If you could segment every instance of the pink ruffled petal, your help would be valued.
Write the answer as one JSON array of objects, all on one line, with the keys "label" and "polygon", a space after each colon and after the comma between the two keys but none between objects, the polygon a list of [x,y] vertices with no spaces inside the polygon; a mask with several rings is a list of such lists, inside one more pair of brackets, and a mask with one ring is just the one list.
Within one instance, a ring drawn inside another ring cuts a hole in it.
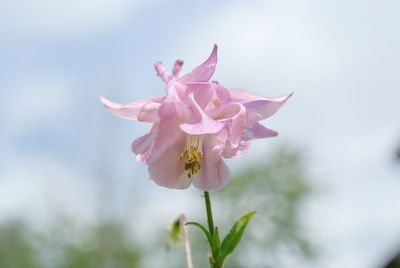
[{"label": "pink ruffled petal", "polygon": [[260,120],[262,120],[271,116],[293,95],[293,93],[277,97],[270,98],[257,94],[238,88],[230,88],[229,91],[232,97],[232,99],[240,102],[244,104],[248,112],[248,124],[251,125],[255,123]]},{"label": "pink ruffled petal", "polygon": [[181,60],[177,60],[174,65],[172,71],[172,73],[175,78],[179,78],[182,76],[182,72],[181,68],[182,70],[183,61]]},{"label": "pink ruffled petal", "polygon": [[211,95],[207,102],[208,102],[206,106],[203,109],[206,114],[210,117],[218,120],[222,118],[222,111],[225,105],[229,103],[231,101],[229,92],[223,87],[218,84],[214,83],[209,83],[210,85],[211,91]]},{"label": "pink ruffled petal", "polygon": [[242,103],[236,102],[226,104],[222,112],[222,122],[226,122],[226,127],[229,132],[228,147],[232,149],[238,146],[242,136],[243,131],[247,123],[247,113],[246,109]]},{"label": "pink ruffled petal", "polygon": [[133,152],[137,155],[136,160],[140,163],[145,163],[146,161],[146,157],[150,154],[153,143],[157,135],[159,125],[155,124],[149,133],[143,136],[136,139],[132,144],[131,148]]},{"label": "pink ruffled petal", "polygon": [[156,62],[154,65],[156,71],[158,75],[164,83],[168,83],[170,80],[174,78],[166,69],[161,62]]},{"label": "pink ruffled petal", "polygon": [[191,183],[191,179],[188,178],[183,167],[183,163],[180,159],[180,155],[184,149],[185,145],[185,141],[183,137],[174,144],[168,148],[168,151],[166,151],[156,160],[150,164],[148,169],[151,177],[156,184],[169,188],[180,189],[184,189],[189,187]]},{"label": "pink ruffled petal", "polygon": [[[165,97],[153,97],[139,100],[125,104],[116,103],[109,100],[101,96],[100,95],[100,100],[109,111],[115,115],[125,119],[136,120],[138,119],[138,116],[141,111],[142,107],[150,103],[161,103],[164,98]],[[145,117],[142,119],[146,119],[146,118],[150,120],[149,122],[153,122],[154,117]],[[147,120],[142,120],[145,121]]]},{"label": "pink ruffled petal", "polygon": [[141,109],[137,117],[138,121],[149,122],[157,123],[159,121],[158,110],[161,104],[159,103],[154,102],[150,102],[150,103],[145,104]]},{"label": "pink ruffled petal", "polygon": [[[230,178],[230,172],[228,168],[224,162],[220,157],[218,161],[214,161],[211,155],[209,150],[205,149],[204,152],[203,158],[201,162],[201,167],[198,175],[193,177],[193,184],[198,188],[205,191],[212,191],[217,190],[225,186],[228,182]],[[205,146],[207,149],[207,140]]]},{"label": "pink ruffled petal", "polygon": [[[156,160],[167,150],[176,143],[178,139],[183,137],[183,133],[179,128],[181,121],[178,115],[176,106],[177,104],[173,102],[164,102],[159,109],[159,114],[160,122],[155,125],[152,130],[156,133],[155,137],[148,135],[146,141],[146,145],[145,150],[141,150],[137,157],[138,161],[140,162],[149,164]],[[134,143],[134,152],[139,151],[135,148],[139,146],[140,142],[145,142],[141,140],[136,143],[136,140]]]},{"label": "pink ruffled petal", "polygon": [[227,149],[222,153],[223,157],[228,158],[239,158],[241,157],[249,151],[250,147],[250,142],[249,142],[242,140],[240,142],[238,147],[234,149]]},{"label": "pink ruffled petal", "polygon": [[256,139],[266,138],[270,137],[274,137],[278,135],[278,132],[275,131],[267,128],[262,125],[258,123],[255,124],[251,126],[247,127],[246,127],[243,133],[242,139],[246,141]]},{"label": "pink ruffled petal", "polygon": [[230,93],[227,89],[222,86],[219,85],[219,84],[215,84],[217,85],[215,89],[218,100],[221,102],[221,106],[222,105],[229,103],[231,101],[231,97]]},{"label": "pink ruffled petal", "polygon": [[179,81],[184,83],[189,82],[205,82],[209,81],[215,70],[215,68],[217,61],[217,45],[214,45],[213,51],[212,52],[208,59],[202,64],[198,66],[190,73],[188,73],[184,75],[180,78],[178,79]]},{"label": "pink ruffled petal", "polygon": [[186,90],[186,86],[183,84],[174,80],[173,80],[166,84],[166,94],[168,99],[176,101],[181,101],[186,98],[185,92]]},{"label": "pink ruffled petal", "polygon": [[212,158],[214,161],[218,161],[226,147],[226,145],[228,138],[228,130],[224,127],[221,131],[215,134],[209,136],[209,144],[210,148],[209,149],[211,153]]},{"label": "pink ruffled petal", "polygon": [[195,100],[198,105],[203,109],[210,103],[210,99],[212,99],[212,96],[215,90],[215,85],[211,83],[205,82],[191,82],[185,84],[186,88],[185,94],[190,97],[190,94],[193,94]]},{"label": "pink ruffled petal", "polygon": [[193,94],[190,94],[188,99],[189,105],[192,109],[193,115],[193,121],[197,123],[185,123],[180,125],[180,129],[186,133],[194,135],[206,134],[210,134],[219,132],[225,125],[225,124],[218,121],[214,120],[207,115],[199,106],[194,99]]},{"label": "pink ruffled petal", "polygon": [[249,125],[253,124],[259,121],[267,118],[271,116],[280,108],[281,108],[286,101],[290,96],[291,95],[287,95],[287,97],[283,100],[272,101],[268,100],[260,100],[252,101],[245,103],[244,104],[248,112],[248,121]]}]

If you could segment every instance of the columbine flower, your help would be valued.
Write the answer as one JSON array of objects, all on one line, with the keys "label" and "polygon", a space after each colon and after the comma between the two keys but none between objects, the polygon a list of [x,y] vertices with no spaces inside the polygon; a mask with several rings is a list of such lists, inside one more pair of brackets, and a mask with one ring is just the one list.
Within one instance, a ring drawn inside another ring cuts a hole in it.
[{"label": "columbine flower", "polygon": [[216,190],[226,185],[230,177],[230,172],[222,158],[237,158],[243,156],[249,149],[249,140],[276,136],[278,133],[261,125],[258,121],[270,117],[284,104],[291,95],[270,98],[237,88],[227,89],[215,82],[208,82],[214,72],[217,61],[217,45],[206,61],[191,72],[183,75],[181,69],[183,61],[177,60],[170,74],[160,62],[155,63],[155,70],[166,86],[166,97],[153,97],[124,104],[114,103],[100,96],[101,101],[110,112],[122,118],[154,123],[149,133],[135,140],[132,145],[132,150],[136,155],[137,162],[148,164],[150,176],[157,184],[170,188],[183,189],[189,187],[192,182],[196,187],[206,191]]}]

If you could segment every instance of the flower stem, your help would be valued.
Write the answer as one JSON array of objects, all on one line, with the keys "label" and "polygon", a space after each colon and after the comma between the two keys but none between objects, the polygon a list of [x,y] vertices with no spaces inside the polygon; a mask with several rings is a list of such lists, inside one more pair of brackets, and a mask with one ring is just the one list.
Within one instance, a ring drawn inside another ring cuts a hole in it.
[{"label": "flower stem", "polygon": [[[218,235],[215,231],[214,226],[212,214],[210,198],[208,191],[204,191],[204,195],[206,208],[208,225],[209,229],[209,232],[211,236],[211,241],[210,248],[213,253],[213,254],[209,256],[210,264],[211,264],[211,268],[222,268],[223,262],[223,261],[218,260],[214,259],[217,258],[217,255],[214,255],[213,249],[215,241],[216,241],[214,235]],[[219,237],[218,240],[219,242]]]},{"label": "flower stem", "polygon": [[211,204],[209,194],[207,191],[204,191],[204,195],[206,207],[207,216],[209,231],[211,235],[212,238],[214,234],[214,227],[212,213],[211,208]]},{"label": "flower stem", "polygon": [[191,250],[189,237],[189,233],[187,225],[187,220],[184,214],[181,214],[180,219],[182,225],[182,229],[184,240],[185,252],[186,258],[187,268],[193,268],[193,264],[192,259]]}]

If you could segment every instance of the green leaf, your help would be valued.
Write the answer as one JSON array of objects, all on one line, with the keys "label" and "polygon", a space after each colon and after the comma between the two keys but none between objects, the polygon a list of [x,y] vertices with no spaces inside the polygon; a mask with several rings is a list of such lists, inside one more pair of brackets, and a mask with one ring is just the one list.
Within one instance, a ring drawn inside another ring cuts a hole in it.
[{"label": "green leaf", "polygon": [[242,237],[246,227],[248,223],[252,217],[256,212],[257,211],[252,211],[245,214],[238,219],[233,226],[230,231],[226,236],[223,241],[221,245],[220,252],[219,261],[223,261],[226,257],[232,253],[239,243]]},{"label": "green leaf", "polygon": [[220,240],[219,236],[218,227],[215,227],[214,233],[213,236],[213,243],[212,254],[214,259],[216,259],[220,253]]},{"label": "green leaf", "polygon": [[204,226],[196,222],[187,222],[186,225],[193,225],[199,228],[203,231],[206,236],[210,246],[210,249],[213,249],[213,241],[211,235],[206,229]]}]

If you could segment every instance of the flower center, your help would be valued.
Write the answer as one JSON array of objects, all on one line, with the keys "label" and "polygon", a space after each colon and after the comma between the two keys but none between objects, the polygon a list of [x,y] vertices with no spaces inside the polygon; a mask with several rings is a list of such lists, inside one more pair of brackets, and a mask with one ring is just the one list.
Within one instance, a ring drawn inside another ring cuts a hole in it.
[{"label": "flower center", "polygon": [[200,165],[200,160],[201,160],[203,156],[202,151],[202,147],[204,140],[204,135],[191,135],[185,134],[186,138],[186,146],[185,150],[181,153],[180,157],[180,161],[181,161],[185,158],[187,159],[186,160],[183,167],[187,172],[188,170],[188,178],[190,178],[194,175],[198,175],[201,166]]}]

